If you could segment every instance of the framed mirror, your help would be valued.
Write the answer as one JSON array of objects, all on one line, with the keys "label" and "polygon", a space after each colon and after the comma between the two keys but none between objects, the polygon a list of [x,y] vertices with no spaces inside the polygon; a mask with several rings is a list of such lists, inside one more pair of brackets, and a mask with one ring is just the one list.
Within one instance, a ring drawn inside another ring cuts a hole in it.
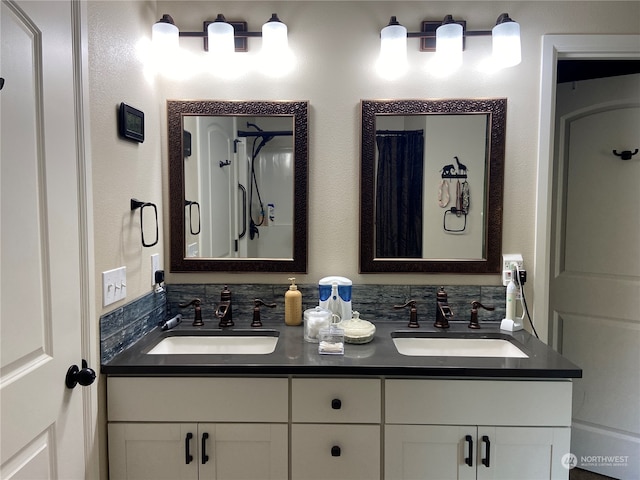
[{"label": "framed mirror", "polygon": [[362,126],[361,150],[360,273],[400,272],[445,273],[496,273],[500,271],[506,111],[506,99],[448,100],[365,100],[361,102]]},{"label": "framed mirror", "polygon": [[308,101],[196,101],[168,100],[167,104],[168,120],[170,233],[171,272],[201,271],[253,271],[305,273],[307,268]]}]

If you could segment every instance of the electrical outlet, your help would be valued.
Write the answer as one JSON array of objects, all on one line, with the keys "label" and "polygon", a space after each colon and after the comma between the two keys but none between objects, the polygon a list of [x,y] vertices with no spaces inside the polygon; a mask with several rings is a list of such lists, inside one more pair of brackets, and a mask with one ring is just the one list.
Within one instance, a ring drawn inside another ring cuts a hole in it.
[{"label": "electrical outlet", "polygon": [[151,255],[151,283],[152,287],[156,285],[155,278],[155,272],[159,270],[160,270],[160,265],[159,254],[157,253]]},{"label": "electrical outlet", "polygon": [[502,270],[510,270],[512,265],[517,264],[518,269],[523,269],[524,265],[523,262],[523,258],[521,254],[503,254],[503,266]]},{"label": "electrical outlet", "polygon": [[103,306],[107,306],[125,298],[126,296],[126,267],[122,267],[103,272]]},{"label": "electrical outlet", "polygon": [[[512,269],[523,270],[524,266],[522,254],[502,254],[503,261],[502,270],[502,277],[503,285],[506,287],[512,278]],[[514,277],[514,281],[516,280]]]}]

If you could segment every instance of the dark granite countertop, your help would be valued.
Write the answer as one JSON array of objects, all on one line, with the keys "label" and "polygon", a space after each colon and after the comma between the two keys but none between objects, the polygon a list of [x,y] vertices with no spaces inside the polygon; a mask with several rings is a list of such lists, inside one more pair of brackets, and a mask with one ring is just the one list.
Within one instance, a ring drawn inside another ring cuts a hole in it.
[{"label": "dark granite countertop", "polygon": [[[217,330],[212,323],[203,327],[193,327],[186,322],[166,333],[156,328],[132,346],[101,366],[101,372],[108,375],[131,376],[153,376],[266,375],[270,376],[297,375],[358,376],[487,377],[535,378],[544,379],[581,378],[583,370],[526,331],[504,332],[499,330],[499,323],[484,323],[481,330],[467,329],[467,323],[451,323],[451,328],[445,330],[437,329],[430,325],[410,330],[417,334],[507,338],[527,354],[530,358],[496,358],[441,356],[407,356],[399,354],[391,338],[391,332],[408,331],[405,325],[399,326],[396,322],[376,323],[377,330],[373,341],[364,345],[345,344],[345,355],[319,355],[318,344],[304,342],[303,337],[303,326],[291,327],[282,324],[265,324],[262,329],[279,331],[279,339],[274,352],[266,355],[229,355],[225,354],[199,355],[148,355],[147,352],[166,336],[177,335],[204,334],[207,330]],[[248,328],[236,325],[235,330],[248,330]]]}]

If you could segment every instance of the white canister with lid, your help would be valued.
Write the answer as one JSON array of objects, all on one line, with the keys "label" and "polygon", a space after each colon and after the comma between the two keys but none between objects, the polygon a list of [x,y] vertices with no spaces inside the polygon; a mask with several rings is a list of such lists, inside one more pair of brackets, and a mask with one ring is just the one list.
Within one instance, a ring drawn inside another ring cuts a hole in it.
[{"label": "white canister with lid", "polygon": [[317,343],[320,341],[318,337],[321,329],[327,328],[330,324],[332,319],[332,312],[317,305],[315,308],[304,310],[304,340],[313,343]]}]

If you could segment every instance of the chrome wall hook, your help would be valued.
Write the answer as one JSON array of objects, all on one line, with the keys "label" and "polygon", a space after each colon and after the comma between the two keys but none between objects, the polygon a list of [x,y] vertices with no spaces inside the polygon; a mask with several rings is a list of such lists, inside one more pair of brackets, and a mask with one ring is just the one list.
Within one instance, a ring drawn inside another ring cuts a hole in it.
[{"label": "chrome wall hook", "polygon": [[615,150],[612,151],[613,154],[619,157],[623,160],[629,160],[640,151],[636,148],[632,153],[630,150],[621,151],[623,152],[619,153]]}]

